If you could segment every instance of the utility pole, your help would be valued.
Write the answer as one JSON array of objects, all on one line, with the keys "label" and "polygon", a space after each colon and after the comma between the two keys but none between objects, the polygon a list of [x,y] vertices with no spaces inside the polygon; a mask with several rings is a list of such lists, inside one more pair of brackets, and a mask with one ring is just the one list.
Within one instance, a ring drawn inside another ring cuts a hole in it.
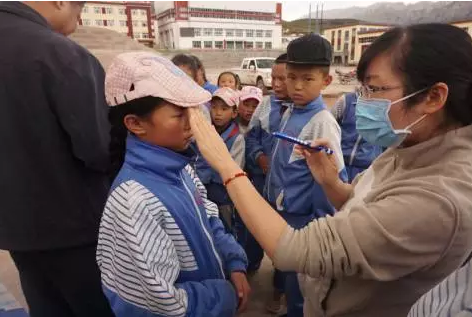
[{"label": "utility pole", "polygon": [[309,4],[309,13],[308,28],[308,33],[312,32],[311,31],[311,1]]},{"label": "utility pole", "polygon": [[323,16],[324,2],[322,2],[321,5],[321,12],[320,16],[321,14],[320,23],[320,34],[323,34]]},{"label": "utility pole", "polygon": [[315,34],[319,34],[318,26],[319,18],[319,4],[317,1],[316,8],[316,12],[315,27]]}]

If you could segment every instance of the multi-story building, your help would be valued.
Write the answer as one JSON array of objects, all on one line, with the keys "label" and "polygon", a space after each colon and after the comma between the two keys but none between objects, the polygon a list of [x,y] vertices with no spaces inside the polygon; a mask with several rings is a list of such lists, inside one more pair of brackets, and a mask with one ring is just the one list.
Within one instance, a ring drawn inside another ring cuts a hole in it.
[{"label": "multi-story building", "polygon": [[106,28],[126,35],[134,39],[147,45],[152,45],[154,36],[153,32],[151,14],[151,2],[105,1],[87,1],[84,6],[79,23],[80,25]]},{"label": "multi-story building", "polygon": [[155,3],[155,7],[157,23],[156,38],[162,48],[177,49],[280,49],[282,45],[282,3],[256,1],[247,3],[248,9],[242,9],[245,2],[227,1],[214,2],[206,1],[160,1]]},{"label": "multi-story building", "polygon": [[359,22],[355,24],[349,24],[337,27],[327,28],[323,30],[323,35],[330,41],[333,48],[333,63],[338,64],[356,64],[359,60],[360,56],[359,51],[359,35],[367,32],[383,30],[390,28],[392,25],[382,24],[372,24],[364,22]]}]

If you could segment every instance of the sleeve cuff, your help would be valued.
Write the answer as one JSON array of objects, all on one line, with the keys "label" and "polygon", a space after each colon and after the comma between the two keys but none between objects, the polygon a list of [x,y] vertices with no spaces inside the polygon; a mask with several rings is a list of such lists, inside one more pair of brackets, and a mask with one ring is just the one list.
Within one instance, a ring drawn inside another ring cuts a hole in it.
[{"label": "sleeve cuff", "polygon": [[228,268],[227,268],[229,273],[236,272],[241,272],[246,273],[247,265],[245,261],[241,260],[234,260],[229,263]]}]

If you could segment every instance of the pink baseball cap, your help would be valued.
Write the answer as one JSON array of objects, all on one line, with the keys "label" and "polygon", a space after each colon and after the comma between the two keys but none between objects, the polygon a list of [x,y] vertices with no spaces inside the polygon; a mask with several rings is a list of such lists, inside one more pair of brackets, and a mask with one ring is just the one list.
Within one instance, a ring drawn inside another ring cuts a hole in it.
[{"label": "pink baseball cap", "polygon": [[250,99],[255,99],[259,102],[257,103],[261,103],[263,99],[263,93],[261,89],[257,87],[251,86],[246,86],[244,87],[243,87],[240,93],[240,101],[244,101]]},{"label": "pink baseball cap", "polygon": [[187,75],[169,60],[150,52],[139,51],[124,53],[117,55],[107,70],[105,81],[105,94],[107,102],[110,106],[114,106],[125,103],[129,101],[147,96],[158,97],[178,106],[185,107],[194,107],[202,105],[211,100],[211,94],[198,85],[194,80]]},{"label": "pink baseball cap", "polygon": [[227,105],[231,107],[238,106],[238,102],[239,94],[238,92],[230,88],[227,87],[223,87],[218,89],[213,93],[212,101],[215,98],[221,98]]}]

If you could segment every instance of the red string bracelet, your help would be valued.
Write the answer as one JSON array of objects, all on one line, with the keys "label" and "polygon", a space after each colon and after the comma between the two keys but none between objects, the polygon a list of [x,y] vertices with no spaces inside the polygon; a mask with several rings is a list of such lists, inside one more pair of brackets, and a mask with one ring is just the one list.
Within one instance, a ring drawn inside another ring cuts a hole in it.
[{"label": "red string bracelet", "polygon": [[226,187],[230,182],[239,177],[247,177],[247,173],[245,172],[241,172],[237,173],[233,176],[228,179],[224,182],[224,186]]}]

